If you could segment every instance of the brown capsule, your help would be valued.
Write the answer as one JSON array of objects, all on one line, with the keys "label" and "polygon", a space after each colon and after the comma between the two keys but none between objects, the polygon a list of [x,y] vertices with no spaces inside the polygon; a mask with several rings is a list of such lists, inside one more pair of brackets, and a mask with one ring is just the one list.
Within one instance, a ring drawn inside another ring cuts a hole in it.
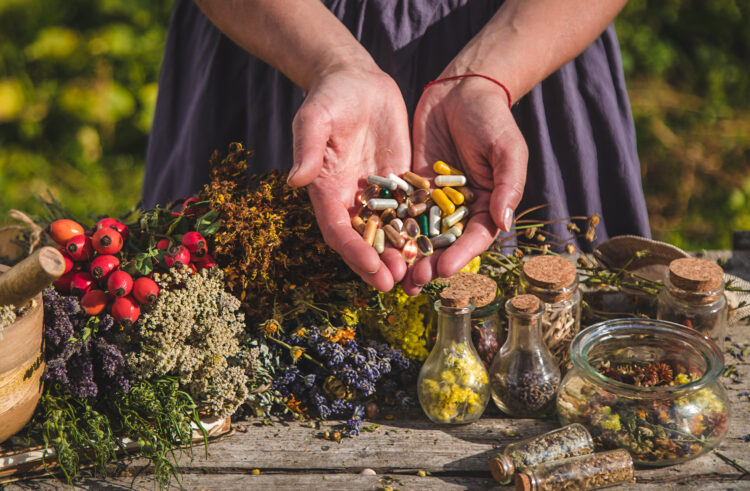
[{"label": "brown capsule", "polygon": [[420,215],[426,212],[427,208],[427,203],[412,203],[408,208],[408,213],[410,217],[415,217]]},{"label": "brown capsule", "polygon": [[409,238],[416,239],[420,234],[420,228],[418,223],[415,219],[410,217],[405,220],[404,225],[404,230]]},{"label": "brown capsule", "polygon": [[375,215],[374,215],[367,221],[363,235],[363,239],[371,246],[374,244],[375,236],[379,226],[380,222],[379,218]]},{"label": "brown capsule", "polygon": [[351,219],[351,223],[354,229],[358,231],[361,236],[364,232],[365,228],[365,223],[363,219],[359,216],[355,216]]},{"label": "brown capsule", "polygon": [[403,221],[399,218],[394,218],[396,219],[391,220],[390,225],[399,233],[403,231],[404,227]]},{"label": "brown capsule", "polygon": [[406,218],[408,215],[408,205],[405,203],[400,203],[396,210],[398,218]]},{"label": "brown capsule", "polygon": [[430,190],[426,189],[418,189],[410,195],[409,200],[413,203],[423,203],[427,201],[430,197]]},{"label": "brown capsule", "polygon": [[421,189],[430,189],[430,184],[428,180],[412,172],[408,171],[408,172],[404,173],[402,177],[403,179],[416,188]]},{"label": "brown capsule", "polygon": [[382,227],[386,237],[389,241],[395,248],[400,249],[404,246],[405,240],[397,230],[392,226],[392,225],[388,224]]},{"label": "brown capsule", "polygon": [[360,217],[365,221],[371,217],[375,212],[366,206],[364,206],[359,210],[358,215]]},{"label": "brown capsule", "polygon": [[386,224],[390,223],[390,221],[397,217],[395,208],[388,208],[384,210],[383,211],[380,216],[381,223]]},{"label": "brown capsule", "polygon": [[370,199],[377,198],[380,196],[380,187],[376,185],[370,185],[358,194],[358,199],[363,205],[367,205]]},{"label": "brown capsule", "polygon": [[398,188],[396,190],[392,192],[392,195],[394,199],[396,199],[399,204],[403,203],[405,202],[407,197],[405,192],[402,189]]},{"label": "brown capsule", "polygon": [[423,256],[430,256],[433,252],[433,246],[431,240],[427,236],[421,235],[416,240],[419,251]]},{"label": "brown capsule", "polygon": [[462,186],[454,188],[458,191],[464,196],[465,203],[473,203],[476,199],[475,193],[467,186]]}]

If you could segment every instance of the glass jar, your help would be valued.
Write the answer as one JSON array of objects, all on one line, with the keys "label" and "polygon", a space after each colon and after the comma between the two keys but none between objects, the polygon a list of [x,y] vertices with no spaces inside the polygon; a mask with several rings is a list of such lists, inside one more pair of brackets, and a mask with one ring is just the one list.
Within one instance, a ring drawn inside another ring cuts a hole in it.
[{"label": "glass jar", "polygon": [[565,366],[568,361],[569,345],[580,329],[581,311],[581,294],[578,288],[578,281],[575,264],[571,261],[562,257],[553,255],[542,255],[533,257],[524,263],[520,277],[520,285],[523,293],[533,294],[544,302],[545,310],[541,320],[542,326],[542,339],[557,360],[560,366]]},{"label": "glass jar", "polygon": [[436,343],[420,370],[417,385],[419,400],[423,410],[430,420],[436,423],[451,424],[471,423],[481,416],[489,400],[490,392],[487,372],[471,342],[470,333],[470,314],[474,309],[472,304],[462,307],[450,307],[437,300],[434,304],[438,319],[438,327]]},{"label": "glass jar", "polygon": [[645,319],[617,319],[592,325],[577,336],[571,346],[572,369],[564,378],[557,395],[557,412],[562,425],[577,422],[587,427],[598,447],[608,449],[620,447],[629,451],[637,464],[655,466],[676,464],[702,455],[717,446],[726,434],[730,413],[728,397],[719,379],[724,367],[723,356],[717,345],[694,330],[671,322]]},{"label": "glass jar", "polygon": [[581,456],[555,461],[542,463],[521,473],[516,476],[516,489],[526,491],[568,491],[597,489],[627,482],[634,479],[634,466],[632,458],[627,451],[619,449],[606,452]]},{"label": "glass jar", "polygon": [[506,301],[506,312],[508,316],[508,334],[505,342],[496,355],[490,370],[490,380],[493,400],[499,409],[508,415],[522,417],[547,417],[554,411],[555,395],[561,376],[560,370],[555,359],[542,341],[541,334],[541,321],[544,310],[542,302],[533,295],[524,294]]},{"label": "glass jar", "polygon": [[581,425],[576,423],[539,435],[516,442],[507,445],[502,454],[497,454],[490,461],[490,470],[493,477],[500,484],[509,484],[516,472],[522,472],[541,463],[592,453],[594,449],[594,443],[588,431]]},{"label": "glass jar", "polygon": [[664,287],[658,296],[657,311],[657,318],[681,324],[693,329],[710,338],[722,349],[727,332],[728,316],[727,302],[724,292],[723,269],[712,261],[698,258],[680,258],[670,263]]},{"label": "glass jar", "polygon": [[484,306],[476,308],[471,315],[471,324],[472,340],[476,349],[486,368],[489,370],[493,359],[500,346],[505,341],[505,334],[503,326],[500,319],[499,310],[503,302],[501,297],[496,297],[492,302]]}]

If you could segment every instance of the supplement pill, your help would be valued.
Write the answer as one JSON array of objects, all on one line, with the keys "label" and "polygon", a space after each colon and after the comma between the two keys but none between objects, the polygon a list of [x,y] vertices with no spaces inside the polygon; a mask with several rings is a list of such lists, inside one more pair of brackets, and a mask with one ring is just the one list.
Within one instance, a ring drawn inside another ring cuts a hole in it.
[{"label": "supplement pill", "polygon": [[434,189],[431,195],[434,202],[439,206],[442,211],[444,216],[447,216],[453,213],[456,209],[453,203],[442,190],[438,189]]},{"label": "supplement pill", "polygon": [[351,219],[351,223],[354,229],[358,231],[361,236],[364,232],[365,228],[365,224],[364,220],[360,217],[359,216],[355,216]]},{"label": "supplement pill", "polygon": [[451,187],[447,186],[441,189],[455,205],[459,205],[463,204],[464,200],[464,196],[459,192]]},{"label": "supplement pill", "polygon": [[417,189],[430,189],[430,184],[428,180],[410,171],[403,174],[402,178]]},{"label": "supplement pill", "polygon": [[418,222],[413,218],[407,218],[404,223],[404,229],[408,237],[412,239],[416,239],[420,235],[420,231]]},{"label": "supplement pill", "polygon": [[464,186],[466,183],[466,177],[462,175],[440,175],[434,178],[435,185],[440,187],[447,186]]},{"label": "supplement pill", "polygon": [[384,177],[379,176],[375,175],[369,175],[366,181],[370,184],[374,184],[380,186],[380,187],[389,189],[390,191],[394,191],[398,187],[396,182],[393,181]]},{"label": "supplement pill", "polygon": [[370,209],[375,210],[384,210],[388,208],[395,208],[398,206],[398,202],[394,199],[373,198],[369,200],[367,205]]},{"label": "supplement pill", "polygon": [[388,179],[396,183],[398,188],[409,195],[413,190],[412,186],[401,178],[390,172],[387,176]]},{"label": "supplement pill", "polygon": [[379,196],[380,198],[389,199],[393,198],[393,194],[392,193],[389,189],[385,188],[381,188]]},{"label": "supplement pill", "polygon": [[395,218],[391,220],[390,224],[396,231],[400,233],[403,229],[404,225],[403,226],[403,221],[399,218]]},{"label": "supplement pill", "polygon": [[428,237],[422,235],[417,238],[417,245],[420,253],[424,256],[428,256],[432,254],[434,250],[432,243]]},{"label": "supplement pill", "polygon": [[384,226],[382,230],[384,231],[385,235],[389,241],[395,248],[400,249],[404,246],[405,240],[397,229],[390,224]]},{"label": "supplement pill", "polygon": [[463,232],[463,227],[461,222],[460,222],[455,225],[447,229],[446,232],[452,234],[457,238],[461,236]]},{"label": "supplement pill", "polygon": [[363,238],[369,245],[373,245],[380,221],[376,216],[372,216],[367,222],[365,226],[365,230],[363,234]]},{"label": "supplement pill", "polygon": [[384,230],[379,227],[376,231],[373,246],[378,254],[383,254],[385,247],[385,237]]},{"label": "supplement pill", "polygon": [[430,197],[430,190],[422,189],[418,189],[408,197],[411,203],[422,203],[427,201]]},{"label": "supplement pill", "polygon": [[452,234],[446,232],[446,233],[441,234],[430,239],[434,249],[442,248],[446,247],[450,245],[456,241],[456,237]]},{"label": "supplement pill", "polygon": [[412,203],[408,208],[408,214],[412,217],[416,217],[424,213],[427,209],[427,203]]},{"label": "supplement pill", "polygon": [[438,206],[432,206],[429,211],[428,230],[428,236],[432,237],[438,235],[439,235],[440,231],[439,227],[440,227],[441,216],[442,212]]},{"label": "supplement pill", "polygon": [[475,194],[470,188],[465,186],[462,186],[455,189],[462,194],[464,196],[465,202],[470,204],[474,202],[476,198]]},{"label": "supplement pill", "polygon": [[425,236],[429,234],[428,218],[427,214],[422,214],[417,217],[418,224],[419,222],[420,230],[421,234]]},{"label": "supplement pill", "polygon": [[396,210],[397,216],[399,218],[406,218],[408,215],[408,206],[406,203],[402,203],[400,204],[399,204]]},{"label": "supplement pill", "polygon": [[449,215],[444,218],[442,223],[447,227],[451,227],[463,219],[468,213],[468,209],[464,206],[460,206],[453,214]]},{"label": "supplement pill", "polygon": [[365,206],[369,200],[373,198],[376,198],[380,196],[380,187],[376,185],[371,185],[359,193],[358,200]]},{"label": "supplement pill", "polygon": [[387,208],[380,214],[381,223],[386,224],[390,223],[395,217],[396,219],[396,212],[394,208]]},{"label": "supplement pill", "polygon": [[393,191],[392,196],[395,200],[396,199],[399,204],[405,202],[407,198],[407,193],[406,193],[400,189],[395,189],[397,190]]},{"label": "supplement pill", "polygon": [[433,165],[433,169],[436,174],[443,175],[462,175],[463,173],[457,169],[449,165],[442,161],[438,160]]}]

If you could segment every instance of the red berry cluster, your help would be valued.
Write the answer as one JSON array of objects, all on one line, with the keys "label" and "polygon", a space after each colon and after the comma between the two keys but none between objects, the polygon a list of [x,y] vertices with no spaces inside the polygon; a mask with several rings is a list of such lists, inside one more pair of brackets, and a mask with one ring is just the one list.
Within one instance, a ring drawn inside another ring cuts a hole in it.
[{"label": "red berry cluster", "polygon": [[180,243],[174,242],[173,240],[165,238],[158,241],[157,248],[165,251],[164,260],[168,268],[173,267],[176,263],[180,263],[187,267],[190,272],[194,273],[203,269],[212,267],[217,264],[207,251],[207,242],[199,232],[192,231],[184,234],[181,239]]}]

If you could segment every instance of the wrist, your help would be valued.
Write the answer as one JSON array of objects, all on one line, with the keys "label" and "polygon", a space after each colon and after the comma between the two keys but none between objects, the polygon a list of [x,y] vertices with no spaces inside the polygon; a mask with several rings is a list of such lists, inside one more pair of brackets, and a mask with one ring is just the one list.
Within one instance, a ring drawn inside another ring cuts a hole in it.
[{"label": "wrist", "polygon": [[336,73],[354,73],[359,74],[376,73],[380,73],[381,71],[368,52],[359,44],[355,42],[356,46],[341,46],[327,50],[325,54],[317,62],[312,65],[307,78],[307,83],[301,87],[307,92],[308,90],[322,80]]}]

